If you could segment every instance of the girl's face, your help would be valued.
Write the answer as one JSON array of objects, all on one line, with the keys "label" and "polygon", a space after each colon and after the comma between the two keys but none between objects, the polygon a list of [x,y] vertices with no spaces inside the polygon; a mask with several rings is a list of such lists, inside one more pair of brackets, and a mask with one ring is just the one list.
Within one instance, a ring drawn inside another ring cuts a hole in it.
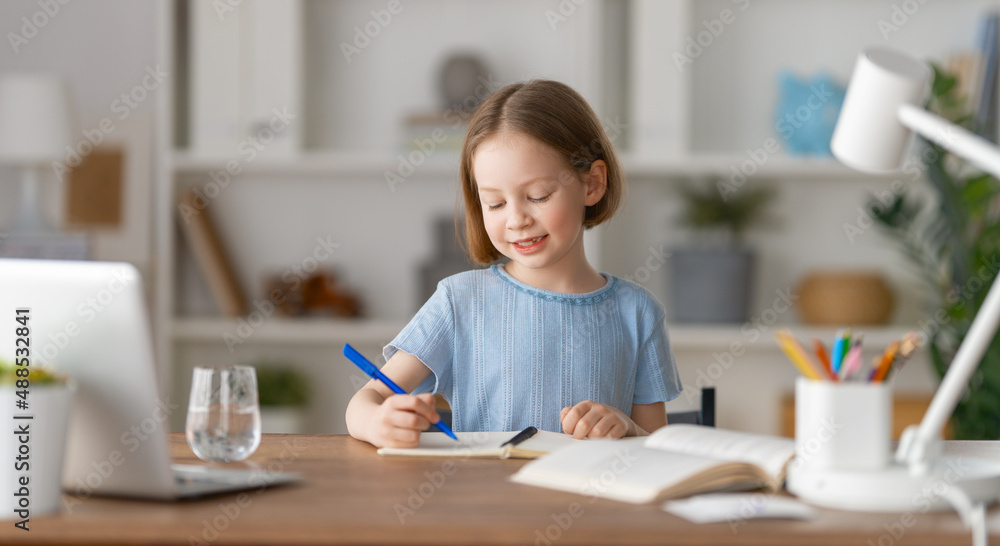
[{"label": "girl's face", "polygon": [[595,161],[590,175],[582,175],[570,167],[564,158],[548,145],[520,133],[500,133],[484,141],[476,150],[472,165],[478,188],[485,229],[492,243],[500,253],[512,260],[512,267],[524,272],[523,268],[535,271],[572,272],[586,262],[583,250],[583,221],[586,207],[597,203],[603,195],[606,186],[604,161]]}]

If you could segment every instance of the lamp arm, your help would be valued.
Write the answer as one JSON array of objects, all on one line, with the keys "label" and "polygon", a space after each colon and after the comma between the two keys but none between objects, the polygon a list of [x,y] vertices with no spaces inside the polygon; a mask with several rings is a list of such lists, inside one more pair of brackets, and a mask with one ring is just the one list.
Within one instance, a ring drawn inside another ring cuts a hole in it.
[{"label": "lamp arm", "polygon": [[935,114],[913,105],[905,104],[899,107],[898,115],[899,121],[907,127],[922,136],[968,161],[996,177],[1000,179],[1000,148],[982,137]]},{"label": "lamp arm", "polygon": [[[1000,326],[1000,276],[997,276],[934,396],[931,403],[918,428],[906,431],[896,454],[896,460],[917,469],[925,467],[928,457],[933,457],[936,452],[934,444],[939,441],[941,432],[962,396],[972,374],[980,364],[982,357]],[[999,178],[1000,174],[1000,149],[979,136],[936,115],[916,107],[905,105],[899,111],[900,121],[914,131]]]}]

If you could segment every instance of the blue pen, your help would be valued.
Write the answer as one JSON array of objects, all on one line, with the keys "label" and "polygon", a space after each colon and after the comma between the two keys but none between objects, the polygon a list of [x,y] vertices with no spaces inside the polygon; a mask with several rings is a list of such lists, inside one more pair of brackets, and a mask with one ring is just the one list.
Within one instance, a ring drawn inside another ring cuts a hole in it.
[{"label": "blue pen", "polygon": [[[381,372],[377,367],[352,347],[346,343],[343,350],[344,355],[360,368],[364,373],[374,379],[381,381],[395,393],[404,395],[409,394]],[[457,438],[448,425],[444,421],[440,421],[432,425],[453,439],[457,440]]]}]

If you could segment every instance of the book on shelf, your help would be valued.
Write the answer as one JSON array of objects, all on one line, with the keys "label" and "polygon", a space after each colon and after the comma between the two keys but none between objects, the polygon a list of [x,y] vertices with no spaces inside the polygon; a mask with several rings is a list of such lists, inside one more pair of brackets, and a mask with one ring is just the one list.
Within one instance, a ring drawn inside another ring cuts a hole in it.
[{"label": "book on shelf", "polygon": [[683,497],[701,493],[731,490],[765,489],[773,491],[781,489],[787,467],[795,454],[794,440],[772,436],[726,430],[696,425],[676,424],[661,428],[648,437],[617,440],[590,440],[572,443],[523,466],[509,479],[514,482],[633,503],[645,503]]},{"label": "book on shelf", "polygon": [[182,196],[178,217],[178,222],[186,237],[198,267],[205,279],[213,299],[223,315],[234,318],[244,315],[247,309],[246,299],[239,287],[235,273],[210,215],[208,207],[198,203],[198,196],[192,192],[188,192]]},{"label": "book on shelf", "polygon": [[996,12],[989,12],[982,17],[979,41],[979,54],[981,61],[979,72],[973,113],[975,117],[974,127],[978,133],[993,142],[997,142],[997,74],[998,52],[1000,17]]},{"label": "book on shelf", "polygon": [[457,432],[458,442],[439,432],[422,432],[417,448],[380,448],[377,453],[384,456],[448,457],[457,458],[518,458],[533,459],[549,453],[570,444],[584,442],[575,439],[570,435],[546,431],[539,431],[529,438],[513,446],[503,446],[504,443],[518,435],[518,431],[505,432]]}]

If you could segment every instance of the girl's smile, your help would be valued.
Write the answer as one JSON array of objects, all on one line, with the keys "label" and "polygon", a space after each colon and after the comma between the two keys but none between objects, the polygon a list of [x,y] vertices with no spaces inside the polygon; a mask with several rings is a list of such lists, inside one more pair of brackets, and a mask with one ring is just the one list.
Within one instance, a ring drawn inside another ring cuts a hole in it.
[{"label": "girl's smile", "polygon": [[547,234],[542,236],[528,239],[524,239],[514,242],[514,249],[523,254],[527,254],[532,253],[539,249],[547,238]]}]

